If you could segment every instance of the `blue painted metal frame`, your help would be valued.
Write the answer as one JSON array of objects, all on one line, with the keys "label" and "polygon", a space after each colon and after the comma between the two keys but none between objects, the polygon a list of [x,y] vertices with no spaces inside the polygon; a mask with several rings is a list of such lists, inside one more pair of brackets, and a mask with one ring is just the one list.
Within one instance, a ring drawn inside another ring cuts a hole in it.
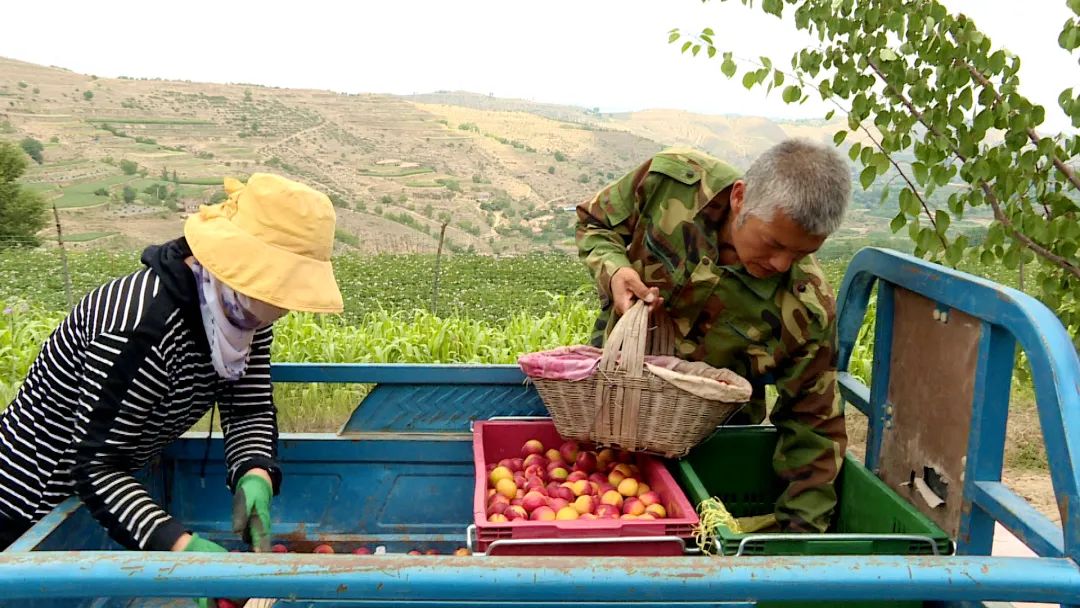
[{"label": "blue painted metal frame", "polygon": [[272,365],[272,380],[276,382],[356,383],[376,385],[351,414],[341,429],[341,435],[368,432],[468,432],[470,421],[488,419],[494,416],[544,416],[548,414],[537,393],[527,384],[525,376],[516,365],[448,365],[294,364],[285,363]]},{"label": "blue painted metal frame", "polygon": [[[1076,560],[1076,518],[1070,516],[1069,507],[1076,508],[1080,364],[1059,321],[1041,304],[1015,291],[895,253],[869,249],[856,255],[840,293],[840,361],[845,371],[873,284],[880,280],[882,294],[898,285],[983,319],[992,331],[983,333],[976,390],[981,422],[975,424],[964,494],[974,507],[964,530],[973,538],[962,545],[968,551],[984,549],[985,523],[997,520],[1021,534],[1040,554],[1068,557],[1013,558],[965,556],[935,557],[864,557],[614,558],[568,562],[566,558],[359,556],[134,553],[113,551],[0,552],[0,598],[7,600],[94,597],[166,598],[212,596],[302,597],[368,606],[397,605],[455,607],[482,605],[615,605],[631,601],[637,606],[708,606],[752,600],[823,600],[1029,601],[1080,604],[1080,567]],[[341,436],[296,435],[300,438],[331,440],[336,450],[351,453],[364,437],[349,437],[350,433],[389,431],[404,442],[411,431],[422,430],[454,438],[468,417],[535,414],[538,399],[516,366],[309,365],[276,364],[272,371],[274,381],[374,383],[379,386],[355,409]],[[1000,484],[1000,459],[1006,401],[1001,397],[1006,358],[1016,338],[1031,358],[1057,494],[1066,528],[1063,534]],[[462,404],[492,398],[463,415],[432,420],[420,426],[405,423],[406,400],[422,398],[416,387],[453,387]],[[882,390],[868,388],[843,371],[839,380],[843,396],[883,425],[887,421]],[[891,331],[890,297],[883,297],[878,310],[877,357],[887,353],[882,343]],[[887,369],[887,357],[875,361],[875,373]],[[372,399],[381,390],[387,395],[382,403]]]},{"label": "blue painted metal frame", "polygon": [[[892,337],[892,292],[895,286],[907,289],[937,302],[941,306],[959,310],[983,321],[977,364],[971,428],[964,483],[965,506],[957,552],[969,555],[988,555],[991,549],[994,521],[998,521],[1041,556],[1080,559],[1080,517],[1075,513],[1080,500],[1080,362],[1066,329],[1045,305],[1025,294],[969,274],[944,268],[901,253],[872,248],[860,251],[851,262],[839,294],[840,371],[846,371],[874,282],[880,282],[874,352],[874,375],[869,393],[851,374],[841,373],[842,395],[870,418],[872,430],[868,447],[868,465],[876,468],[881,446],[880,425],[889,415],[885,397]],[[1018,342],[1031,363],[1039,414],[1062,524],[1060,529],[1000,482],[1014,348]]]}]

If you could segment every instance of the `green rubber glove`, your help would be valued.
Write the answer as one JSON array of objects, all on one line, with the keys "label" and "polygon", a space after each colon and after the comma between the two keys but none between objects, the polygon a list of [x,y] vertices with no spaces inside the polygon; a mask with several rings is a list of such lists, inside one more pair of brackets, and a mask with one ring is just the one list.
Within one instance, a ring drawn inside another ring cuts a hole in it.
[{"label": "green rubber glove", "polygon": [[[183,552],[228,552],[225,548],[218,544],[206,539],[200,537],[196,534],[192,534],[192,537]],[[216,608],[216,601],[209,598],[196,598],[195,602],[198,608]]]},{"label": "green rubber glove", "polygon": [[249,473],[244,475],[238,482],[233,502],[232,524],[234,532],[241,533],[244,541],[252,545],[256,552],[271,552],[271,534],[270,503],[272,495],[272,486],[266,479],[258,475]]}]

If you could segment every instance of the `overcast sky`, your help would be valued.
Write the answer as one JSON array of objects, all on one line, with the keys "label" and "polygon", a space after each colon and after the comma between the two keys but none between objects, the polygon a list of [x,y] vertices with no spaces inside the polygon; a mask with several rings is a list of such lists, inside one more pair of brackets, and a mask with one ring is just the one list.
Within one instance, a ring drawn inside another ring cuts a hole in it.
[{"label": "overcast sky", "polygon": [[[561,0],[527,1],[433,0],[261,2],[189,0],[185,2],[62,2],[36,0],[5,3],[0,55],[105,76],[158,77],[216,82],[247,82],[286,87],[308,87],[348,92],[415,93],[452,89],[599,108],[606,111],[672,108],[712,114],[741,114],[777,117],[822,117],[820,106],[785,106],[776,92],[768,99],[760,89],[750,92],[719,74],[719,61],[680,55],[677,45],[667,44],[667,32],[674,26],[693,33],[708,25],[717,32],[716,44],[750,58],[765,54],[787,66],[791,54],[807,41],[793,26],[733,0],[727,2],[691,0]],[[951,10],[966,12],[992,40],[1022,56],[1022,91],[1047,109],[1046,131],[1064,128],[1069,124],[1055,102],[1062,88],[1077,82],[1080,68],[1055,42],[1068,13],[1064,0],[1031,0],[1022,4],[1011,0],[942,0]]]}]

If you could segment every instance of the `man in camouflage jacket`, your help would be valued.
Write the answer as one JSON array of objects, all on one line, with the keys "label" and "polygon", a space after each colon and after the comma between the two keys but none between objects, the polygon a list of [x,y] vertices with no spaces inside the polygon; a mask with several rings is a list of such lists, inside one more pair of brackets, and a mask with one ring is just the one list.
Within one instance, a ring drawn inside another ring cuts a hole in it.
[{"label": "man in camouflage jacket", "polygon": [[785,532],[824,532],[829,527],[836,504],[835,480],[847,445],[844,418],[836,390],[836,324],[834,295],[812,253],[838,228],[850,197],[851,183],[849,165],[831,147],[789,139],[773,147],[756,160],[744,176],[727,163],[690,149],[669,149],[657,154],[577,207],[577,242],[580,254],[596,280],[602,304],[592,342],[599,347],[619,316],[639,297],[649,303],[654,315],[665,315],[674,322],[678,356],[734,370],[755,385],[752,401],[732,422],[759,424],[765,417],[764,384],[775,382],[779,396],[769,416],[780,435],[772,466],[788,485],[776,505],[776,519]]}]

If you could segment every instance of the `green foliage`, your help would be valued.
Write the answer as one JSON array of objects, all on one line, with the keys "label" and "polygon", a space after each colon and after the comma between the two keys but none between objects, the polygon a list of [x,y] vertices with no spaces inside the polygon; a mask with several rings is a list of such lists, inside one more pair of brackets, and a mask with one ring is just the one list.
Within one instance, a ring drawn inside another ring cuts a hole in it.
[{"label": "green foliage", "polygon": [[459,130],[475,132],[480,133],[480,127],[474,123],[463,123],[458,126]]},{"label": "green foliage", "polygon": [[547,168],[547,172],[552,175],[555,174],[556,170],[554,166],[550,166]]},{"label": "green foliage", "polygon": [[17,181],[26,170],[27,162],[22,150],[9,142],[0,141],[0,249],[24,246],[35,246],[41,243],[35,234],[45,227],[47,219],[45,203],[41,195],[31,190],[21,187]]},{"label": "green foliage", "polygon": [[[1045,119],[1045,109],[1020,95],[1019,57],[995,46],[965,15],[952,15],[938,0],[786,0],[796,28],[815,34],[822,45],[800,50],[791,57],[789,72],[767,57],[746,62],[740,81],[747,88],[763,87],[767,92],[788,82],[780,97],[789,104],[807,101],[805,90],[814,90],[826,102],[848,115],[844,128],[835,134],[834,143],[841,147],[856,130],[862,141],[848,145],[849,157],[860,164],[858,183],[868,191],[884,180],[902,178],[898,213],[889,224],[894,233],[907,226],[915,255],[955,267],[965,261],[1016,269],[1023,258],[1043,302],[1056,311],[1066,327],[1080,327],[1080,181],[1075,172],[1080,139],[1075,132],[1041,136],[1036,130]],[[967,212],[989,206],[993,221],[986,232],[970,235],[959,221]],[[1080,18],[1068,18],[1056,40],[1070,55],[1080,48]],[[709,57],[717,57],[711,29],[682,42],[681,52],[706,50]],[[1070,87],[1061,92],[1057,102],[1075,126],[1080,127],[1080,100]],[[740,70],[731,51],[720,53],[722,74],[734,79]],[[766,0],[758,4],[761,10],[779,17],[785,8],[785,0]],[[934,193],[948,187],[947,204],[935,204]],[[681,42],[684,35],[677,29],[670,31],[669,42]],[[1069,6],[1077,14],[1080,3],[1073,1]],[[1080,348],[1080,332],[1072,332]]]},{"label": "green foliage", "polygon": [[459,193],[463,191],[458,180],[449,178],[444,178],[442,179],[437,179],[436,182],[444,186],[448,191]]},{"label": "green foliage", "polygon": [[122,198],[125,203],[130,204],[134,202],[137,194],[134,188],[128,185],[125,185],[122,191]]},{"label": "green foliage", "polygon": [[565,162],[567,159],[565,155],[560,151],[555,151],[554,154],[554,159],[558,162]]},{"label": "green foliage", "polygon": [[94,98],[94,93],[89,90],[87,90],[83,92],[83,97],[86,101],[90,101]]},{"label": "green foliage", "polygon": [[27,137],[20,141],[20,146],[24,152],[38,164],[43,164],[44,160],[43,154],[44,146],[40,141],[31,137]]},{"label": "green foliage", "polygon": [[134,175],[138,172],[139,168],[138,164],[134,161],[126,159],[121,159],[119,166],[122,172],[126,175]]}]

